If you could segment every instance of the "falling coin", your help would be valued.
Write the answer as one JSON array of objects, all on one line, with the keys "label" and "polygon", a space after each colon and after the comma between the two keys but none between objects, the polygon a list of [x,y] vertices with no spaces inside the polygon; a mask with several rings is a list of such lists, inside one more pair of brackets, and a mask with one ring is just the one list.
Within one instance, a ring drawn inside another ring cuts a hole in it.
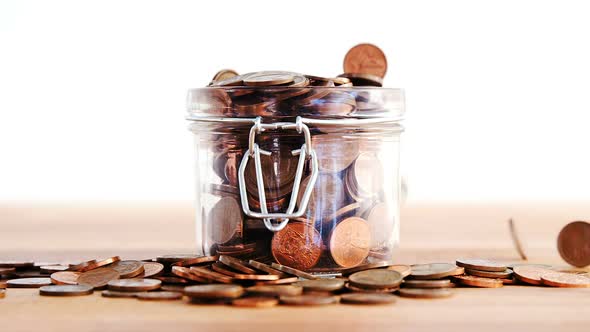
[{"label": "falling coin", "polygon": [[40,290],[40,295],[49,296],[74,296],[89,295],[93,293],[93,287],[88,285],[49,285],[40,287],[39,292]]},{"label": "falling coin", "polygon": [[568,224],[560,231],[557,242],[558,250],[562,258],[568,263],[577,267],[582,267],[590,265],[590,223],[582,221],[577,221]]},{"label": "falling coin", "polygon": [[518,235],[514,221],[511,217],[509,220],[509,226],[511,234],[512,239],[516,249],[520,256],[522,260],[527,260],[527,257],[525,253],[522,245]]}]

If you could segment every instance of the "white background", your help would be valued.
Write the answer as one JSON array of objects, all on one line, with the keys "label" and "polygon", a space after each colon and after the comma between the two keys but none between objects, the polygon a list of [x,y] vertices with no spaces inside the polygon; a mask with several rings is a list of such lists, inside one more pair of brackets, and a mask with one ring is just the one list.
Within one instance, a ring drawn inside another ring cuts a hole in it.
[{"label": "white background", "polygon": [[437,200],[583,200],[590,197],[590,129],[590,8],[581,1],[235,1],[0,1],[0,200],[189,200],[193,198],[192,141],[184,120],[185,90],[205,85],[217,70],[228,67],[240,72],[279,69],[333,77],[342,72],[342,60],[347,50],[359,42],[373,42],[388,54],[389,67],[386,86],[406,88],[408,122],[404,140],[402,167],[409,184],[410,201]]}]

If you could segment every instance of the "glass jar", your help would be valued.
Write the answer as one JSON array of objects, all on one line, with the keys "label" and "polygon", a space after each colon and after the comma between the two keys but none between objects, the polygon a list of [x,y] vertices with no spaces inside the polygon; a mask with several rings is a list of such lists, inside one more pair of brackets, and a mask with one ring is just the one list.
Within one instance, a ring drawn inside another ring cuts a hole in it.
[{"label": "glass jar", "polygon": [[188,120],[195,139],[196,161],[197,248],[202,255],[222,254],[269,263],[274,262],[311,273],[332,273],[362,264],[390,260],[399,241],[399,214],[400,192],[399,163],[401,120],[404,113],[403,90],[363,87],[210,87],[190,90],[188,94]]}]

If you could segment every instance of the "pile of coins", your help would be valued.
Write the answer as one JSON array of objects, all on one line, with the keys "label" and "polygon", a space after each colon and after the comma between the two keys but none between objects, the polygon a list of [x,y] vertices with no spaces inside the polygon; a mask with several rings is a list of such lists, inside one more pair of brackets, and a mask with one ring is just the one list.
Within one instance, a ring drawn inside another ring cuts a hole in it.
[{"label": "pile of coins", "polygon": [[229,256],[164,255],[150,260],[143,261],[125,260],[115,257],[66,265],[47,265],[31,262],[0,262],[0,297],[5,297],[5,288],[38,288],[41,296],[75,296],[90,295],[96,290],[102,290],[101,296],[108,298],[134,298],[145,301],[172,301],[187,298],[189,303],[202,304],[228,304],[244,307],[270,307],[280,304],[296,306],[301,305],[325,305],[338,303],[367,304],[390,304],[396,301],[396,295],[409,298],[445,298],[453,295],[455,287],[499,288],[505,285],[531,285],[555,287],[590,287],[590,273],[585,270],[561,270],[547,265],[531,264],[504,264],[484,259],[459,259],[454,263],[439,263],[404,265],[382,262],[365,264],[343,270],[337,278],[322,278],[291,267],[275,263],[269,265],[255,260],[245,261]]},{"label": "pile of coins", "polygon": [[[384,144],[380,135],[385,129],[375,126],[365,129],[354,126],[350,128],[321,128],[310,125],[312,145],[319,159],[319,175],[308,204],[307,212],[303,217],[292,219],[282,231],[274,233],[266,229],[262,219],[252,219],[242,213],[238,169],[249,146],[250,123],[243,125],[207,123],[207,128],[197,124],[192,130],[200,136],[201,149],[208,149],[213,157],[200,165],[212,167],[213,172],[201,170],[197,176],[201,182],[202,225],[203,253],[210,255],[228,255],[245,259],[255,259],[267,263],[274,262],[311,272],[336,271],[375,261],[390,259],[396,240],[395,231],[397,208],[394,180],[385,181],[386,172],[395,173],[394,169],[386,169],[379,153],[391,153],[391,147]],[[370,87],[381,87],[387,68],[387,59],[379,48],[370,44],[360,44],[350,50],[344,58],[344,74],[330,78],[279,71],[254,72],[240,75],[232,70],[223,70],[217,73],[207,88],[198,90],[188,101],[199,105],[198,112],[228,118],[263,117],[265,122],[292,121],[298,116],[327,119],[352,118],[368,118],[383,111],[384,103],[371,93]],[[269,213],[281,213],[286,211],[291,198],[299,157],[291,154],[305,143],[303,136],[294,131],[269,131],[256,136],[256,144],[267,153],[260,156],[266,204]],[[245,191],[251,211],[261,212],[258,184],[254,160],[250,160],[245,170]],[[307,164],[296,201],[299,207],[310,180],[310,170]],[[369,89],[356,89],[352,87],[369,87]]]}]

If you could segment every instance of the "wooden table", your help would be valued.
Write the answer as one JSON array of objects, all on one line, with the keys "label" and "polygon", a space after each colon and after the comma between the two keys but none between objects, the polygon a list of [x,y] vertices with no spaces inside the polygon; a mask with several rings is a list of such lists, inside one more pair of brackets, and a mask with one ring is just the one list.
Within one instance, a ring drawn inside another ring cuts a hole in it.
[{"label": "wooden table", "polygon": [[[0,299],[0,321],[1,331],[199,331],[354,331],[358,330],[377,331],[511,331],[584,331],[590,329],[590,289],[564,289],[521,286],[508,286],[500,289],[459,288],[452,298],[436,300],[399,299],[396,304],[389,306],[365,306],[337,305],[325,307],[278,307],[270,309],[245,309],[226,306],[208,306],[190,305],[184,302],[164,303],[143,302],[132,299],[103,299],[98,292],[91,296],[72,298],[51,298],[38,296],[38,290],[8,289],[5,299]],[[31,259],[39,261],[63,261],[87,259],[113,255],[142,259],[165,253],[190,252],[194,247],[193,211],[190,202],[173,203],[29,204],[0,204],[0,259]],[[515,262],[519,259],[511,241],[506,219],[514,217],[530,261],[564,265],[557,253],[555,241],[560,228],[570,221],[590,218],[590,205],[582,203],[540,203],[530,203],[486,205],[460,204],[413,204],[403,208],[400,248],[396,254],[396,260],[401,263],[452,261],[458,257],[479,257]]]}]

